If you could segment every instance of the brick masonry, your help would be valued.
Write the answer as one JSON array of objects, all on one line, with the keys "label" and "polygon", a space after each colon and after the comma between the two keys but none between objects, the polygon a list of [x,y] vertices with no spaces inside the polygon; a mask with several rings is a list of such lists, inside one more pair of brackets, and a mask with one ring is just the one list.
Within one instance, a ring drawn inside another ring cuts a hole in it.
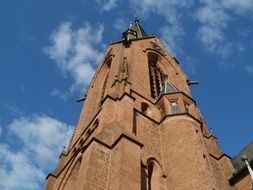
[{"label": "brick masonry", "polygon": [[[62,152],[56,169],[48,175],[45,190],[52,190],[171,190],[246,190],[250,188],[250,180],[248,174],[232,186],[227,182],[234,171],[229,157],[223,154],[218,145],[216,137],[209,131],[199,110],[191,95],[187,82],[188,78],[175,60],[168,52],[156,36],[151,37],[132,40],[129,48],[125,46],[121,41],[110,44],[102,62],[94,76],[87,91],[87,97],[76,128],[72,137],[67,151]],[[149,69],[150,58],[155,62],[163,74],[167,75],[169,80],[179,91],[177,92],[164,94],[154,99],[151,95],[151,87]],[[171,105],[175,101],[178,106],[178,113],[173,113]],[[153,48],[152,44],[156,44],[159,50]]]}]

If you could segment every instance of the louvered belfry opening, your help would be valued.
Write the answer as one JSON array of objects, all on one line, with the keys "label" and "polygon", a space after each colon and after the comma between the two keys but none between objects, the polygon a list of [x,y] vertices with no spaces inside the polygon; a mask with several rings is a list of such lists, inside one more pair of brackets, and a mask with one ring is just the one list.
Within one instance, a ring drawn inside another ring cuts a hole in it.
[{"label": "louvered belfry opening", "polygon": [[150,84],[151,96],[153,99],[157,99],[159,96],[161,92],[162,87],[164,86],[164,82],[166,78],[166,76],[162,71],[159,66],[158,59],[158,55],[154,53],[148,53],[148,62],[149,68]]}]

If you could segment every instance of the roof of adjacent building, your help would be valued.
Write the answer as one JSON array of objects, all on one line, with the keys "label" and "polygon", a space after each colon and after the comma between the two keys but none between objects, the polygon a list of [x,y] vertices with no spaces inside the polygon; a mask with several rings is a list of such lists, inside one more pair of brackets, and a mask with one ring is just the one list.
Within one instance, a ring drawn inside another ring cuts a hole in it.
[{"label": "roof of adjacent building", "polygon": [[246,166],[245,162],[241,160],[242,155],[246,155],[248,159],[248,162],[252,164],[253,164],[253,142],[252,142],[245,147],[235,156],[231,159],[233,165],[235,170],[234,169],[233,176],[236,176],[243,171],[246,167]]}]

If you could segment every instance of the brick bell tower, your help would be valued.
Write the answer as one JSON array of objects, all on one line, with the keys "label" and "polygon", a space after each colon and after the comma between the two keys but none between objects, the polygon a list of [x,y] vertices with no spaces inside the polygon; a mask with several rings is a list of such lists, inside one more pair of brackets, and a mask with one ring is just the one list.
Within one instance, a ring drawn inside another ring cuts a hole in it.
[{"label": "brick bell tower", "polygon": [[217,139],[208,129],[194,99],[192,98],[189,86],[191,82],[180,67],[177,59],[171,56],[157,37],[147,35],[136,19],[122,35],[122,40],[111,43],[88,88],[84,106],[81,113],[79,121],[71,139],[68,149],[61,153],[57,167],[47,178],[46,190],[184,190],[224,190],[235,189],[229,185],[228,180],[232,172],[233,168],[229,157],[221,152],[217,144]]}]

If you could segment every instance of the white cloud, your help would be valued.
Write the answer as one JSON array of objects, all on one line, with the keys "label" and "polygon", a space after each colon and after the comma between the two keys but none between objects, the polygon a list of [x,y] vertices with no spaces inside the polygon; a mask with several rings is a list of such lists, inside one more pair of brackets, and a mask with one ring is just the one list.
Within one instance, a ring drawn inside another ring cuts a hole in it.
[{"label": "white cloud", "polygon": [[67,100],[69,94],[70,93],[65,91],[63,92],[58,89],[54,88],[51,92],[51,95],[57,97],[58,97],[65,101]]},{"label": "white cloud", "polygon": [[44,180],[45,179],[45,175],[41,169],[40,169],[30,162],[29,157],[29,156],[21,152],[15,152],[11,151],[11,148],[5,145],[0,144],[0,159],[1,163],[0,182],[0,188],[4,190],[14,190],[18,189],[22,190],[26,190],[41,189],[40,186],[39,182]]},{"label": "white cloud", "polygon": [[251,74],[253,74],[253,67],[248,65],[248,66],[245,67],[246,71]]},{"label": "white cloud", "polygon": [[169,23],[173,23],[179,21],[177,20],[180,14],[180,12],[175,11],[179,8],[185,8],[189,7],[193,4],[193,0],[169,0],[171,1],[165,0],[155,0],[157,1],[151,0],[143,0],[137,1],[133,0],[129,0],[130,3],[133,7],[138,15],[147,16],[151,13],[156,13],[165,17],[165,18]]},{"label": "white cloud", "polygon": [[205,0],[203,6],[199,8],[196,14],[197,19],[201,24],[198,31],[200,40],[209,52],[217,52],[217,48],[221,48],[219,47],[223,45],[222,43],[225,41],[224,29],[225,30],[227,26],[227,23],[230,19],[228,15],[225,11],[221,4],[216,1]]},{"label": "white cloud", "polygon": [[165,26],[160,28],[161,39],[163,40],[170,49],[173,54],[175,54],[180,51],[180,48],[179,43],[182,38],[184,34],[184,29],[181,23],[182,23],[182,13],[185,12],[183,9],[187,9],[193,5],[193,0],[156,0],[158,1],[150,0],[140,0],[142,1],[129,0],[129,1],[136,13],[137,14],[143,17],[147,17],[151,15],[153,13],[157,14],[161,16],[165,19]]},{"label": "white cloud", "polygon": [[[0,189],[12,190],[19,189],[29,190],[40,189],[45,182],[45,178],[49,171],[53,169],[56,165],[56,161],[59,155],[61,147],[66,144],[69,139],[73,129],[73,127],[48,116],[38,115],[31,116],[33,117],[16,119],[5,128],[9,130],[6,137],[12,142],[9,144],[14,144],[16,145],[11,147],[5,144],[0,144],[0,161],[1,165],[0,180]],[[21,144],[17,144],[17,142],[21,142]]]},{"label": "white cloud", "polygon": [[[183,37],[185,33],[182,23],[184,18],[190,19],[192,16],[199,21],[200,25],[197,31],[197,36],[207,51],[219,55],[223,59],[227,59],[231,54],[238,51],[241,52],[241,47],[240,42],[234,42],[227,39],[228,37],[226,33],[229,25],[233,20],[231,14],[232,12],[246,16],[252,17],[253,9],[253,0],[244,0],[240,1],[234,0],[226,0],[222,1],[216,0],[201,0],[197,3],[192,0],[159,0],[155,1],[151,0],[140,0],[142,1],[129,0],[131,6],[135,13],[143,17],[148,17],[153,14],[160,16],[165,19],[164,26],[159,29],[161,38],[169,48],[173,54],[182,53],[181,46]],[[193,7],[194,3],[196,7]],[[192,11],[197,9],[197,11]]]},{"label": "white cloud", "polygon": [[227,35],[229,26],[234,19],[230,13],[233,12],[238,14],[245,15],[249,13],[249,12],[253,13],[253,1],[249,0],[244,0],[240,1],[234,0],[226,0],[222,1],[214,0],[202,0],[201,2],[202,4],[196,13],[196,18],[201,24],[198,30],[198,36],[201,42],[204,46],[207,51],[214,54],[219,55],[223,60],[229,58],[231,54],[238,53],[242,53],[245,49],[241,42],[230,41]]},{"label": "white cloud", "polygon": [[160,32],[161,36],[162,41],[163,40],[167,47],[173,55],[175,55],[180,51],[180,47],[178,45],[179,41],[184,34],[182,27],[175,24],[176,25],[166,26],[161,28],[159,32]]},{"label": "white cloud", "polygon": [[253,14],[253,1],[251,0],[223,0],[222,2],[225,8],[230,10],[231,11],[237,13],[235,14],[241,15],[248,16],[252,18]]},{"label": "white cloud", "polygon": [[216,27],[212,27],[209,25],[204,25],[200,27],[198,31],[201,42],[204,44],[208,51],[213,52],[217,51],[217,49],[225,39],[224,39],[225,37],[223,31],[219,27],[215,28]]},{"label": "white cloud", "polygon": [[227,14],[223,8],[220,3],[218,3],[215,1],[210,2],[209,0],[206,0],[203,6],[199,9],[197,13],[197,17],[200,22],[205,24],[209,24],[214,27],[220,26],[218,27],[226,27],[226,22],[229,18]]},{"label": "white cloud", "polygon": [[[41,165],[45,167],[48,163],[48,160],[54,159],[55,154],[52,152],[59,148],[60,145],[65,145],[68,138],[72,132],[72,126],[68,126],[68,125],[57,120],[46,116],[36,116],[36,115],[30,118],[20,118],[12,122],[9,126],[9,132],[14,135],[18,137],[25,144],[26,150],[35,153],[35,158],[37,155],[36,162]],[[49,138],[52,137],[54,138]]]},{"label": "white cloud", "polygon": [[100,10],[103,11],[110,11],[115,8],[117,7],[117,0],[96,0],[96,1],[100,6]]},{"label": "white cloud", "polygon": [[29,33],[27,32],[29,31],[27,31],[23,29],[22,29],[20,33],[19,34],[21,42],[28,42],[35,41],[35,38]]},{"label": "white cloud", "polygon": [[50,39],[51,45],[45,48],[45,52],[51,59],[55,61],[65,77],[71,77],[74,81],[70,89],[70,93],[78,91],[83,93],[84,89],[88,84],[94,73],[95,69],[94,69],[98,64],[103,54],[103,53],[97,50],[103,46],[102,41],[102,35],[104,30],[102,25],[95,26],[91,27],[90,23],[85,23],[84,26],[77,29],[73,29],[70,22],[63,22],[51,35]]},{"label": "white cloud", "polygon": [[131,23],[127,23],[123,18],[117,18],[113,24],[113,28],[114,28],[119,31],[121,32],[127,29],[129,24]]},{"label": "white cloud", "polygon": [[10,115],[14,116],[18,116],[23,115],[23,113],[21,109],[15,105],[9,104],[4,104],[3,107],[8,111]]}]

